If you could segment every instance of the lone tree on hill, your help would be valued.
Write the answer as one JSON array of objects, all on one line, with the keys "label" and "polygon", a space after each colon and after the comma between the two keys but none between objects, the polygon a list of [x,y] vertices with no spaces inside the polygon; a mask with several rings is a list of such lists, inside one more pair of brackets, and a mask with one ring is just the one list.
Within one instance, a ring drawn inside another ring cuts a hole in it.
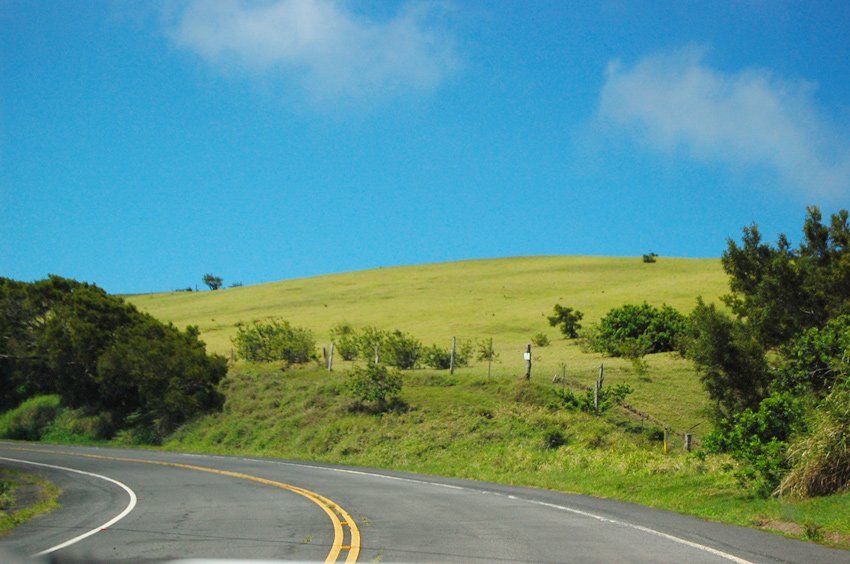
[{"label": "lone tree on hill", "polygon": [[210,273],[206,273],[202,279],[204,284],[208,286],[212,290],[216,290],[222,287],[223,283],[223,279]]},{"label": "lone tree on hill", "polygon": [[583,313],[570,307],[565,307],[557,303],[554,307],[554,314],[548,317],[550,326],[560,326],[560,330],[564,334],[565,338],[571,338],[573,339],[578,337],[578,332],[581,327],[580,321],[583,317]]}]

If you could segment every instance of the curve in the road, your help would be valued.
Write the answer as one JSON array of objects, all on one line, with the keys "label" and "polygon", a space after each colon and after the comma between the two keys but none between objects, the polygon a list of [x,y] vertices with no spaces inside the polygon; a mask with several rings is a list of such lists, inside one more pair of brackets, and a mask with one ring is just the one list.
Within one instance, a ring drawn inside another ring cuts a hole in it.
[{"label": "curve in the road", "polygon": [[0,457],[0,460],[4,460],[29,465],[50,468],[56,470],[84,475],[107,481],[116,485],[125,490],[129,496],[130,500],[125,509],[120,513],[105,523],[71,539],[39,552],[32,556],[43,556],[75,544],[101,531],[110,527],[121,520],[131,512],[135,507],[137,503],[137,497],[134,491],[122,482],[106,476],[73,468],[18,459]]},{"label": "curve in the road", "polygon": [[[251,481],[293,492],[306,498],[318,505],[330,518],[334,531],[334,540],[325,562],[328,564],[336,562],[343,550],[347,551],[346,564],[354,564],[359,556],[361,539],[359,529],[353,517],[343,508],[331,500],[315,492],[285,483],[243,473],[208,467],[180,463],[128,457],[119,457],[57,451],[56,454],[96,459],[156,465],[204,472]],[[71,468],[2,457],[0,459],[39,466],[91,476],[111,482],[123,488],[129,495],[131,501],[122,513],[106,523],[72,539],[38,553],[33,556],[45,555],[74,544],[116,523],[130,513],[137,503],[137,496],[127,485],[105,476]],[[343,527],[347,527],[349,531],[349,541],[346,545]],[[40,452],[33,449],[15,448],[22,452]]]}]

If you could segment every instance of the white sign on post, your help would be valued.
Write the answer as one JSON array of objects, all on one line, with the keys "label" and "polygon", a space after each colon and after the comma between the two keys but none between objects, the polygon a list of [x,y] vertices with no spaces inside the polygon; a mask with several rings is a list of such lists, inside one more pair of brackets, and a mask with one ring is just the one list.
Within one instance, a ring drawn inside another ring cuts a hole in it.
[{"label": "white sign on post", "polygon": [[531,360],[531,353],[529,352],[525,352],[524,355],[524,360],[529,361],[527,360]]}]

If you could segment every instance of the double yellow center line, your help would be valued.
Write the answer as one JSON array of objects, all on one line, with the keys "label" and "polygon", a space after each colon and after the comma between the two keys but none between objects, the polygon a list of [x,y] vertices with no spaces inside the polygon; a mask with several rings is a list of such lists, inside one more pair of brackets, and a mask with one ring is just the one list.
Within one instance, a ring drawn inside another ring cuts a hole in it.
[{"label": "double yellow center line", "polygon": [[[334,530],[334,540],[325,562],[329,564],[337,562],[342,551],[347,551],[345,562],[349,564],[356,562],[359,556],[361,540],[359,530],[356,523],[348,512],[331,500],[317,493],[299,487],[268,479],[243,473],[207,467],[178,463],[145,459],[65,452],[49,451],[34,449],[15,448],[12,450],[57,454],[107,460],[148,464],[192,470],[236,478],[250,481],[287,490],[302,496],[313,502],[323,509],[330,519]],[[349,539],[346,545],[346,535]],[[348,529],[347,536],[344,528]]]}]

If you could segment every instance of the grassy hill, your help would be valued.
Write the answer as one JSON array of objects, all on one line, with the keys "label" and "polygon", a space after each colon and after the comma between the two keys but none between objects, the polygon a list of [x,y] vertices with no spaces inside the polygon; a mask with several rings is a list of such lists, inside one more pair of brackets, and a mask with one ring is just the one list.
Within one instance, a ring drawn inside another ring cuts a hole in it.
[{"label": "grassy hill", "polygon": [[406,330],[427,343],[442,343],[454,336],[470,338],[492,337],[504,347],[524,347],[531,335],[541,331],[556,339],[559,333],[548,326],[545,316],[551,314],[553,305],[558,302],[584,311],[586,323],[596,321],[610,309],[628,303],[666,304],[688,312],[699,294],[709,302],[728,291],[727,279],[718,259],[686,259],[660,258],[656,264],[645,264],[639,258],[557,257],[523,257],[388,268],[291,280],[246,287],[238,287],[212,292],[181,292],[132,296],[127,299],[159,319],[172,321],[179,326],[198,324],[210,351],[228,353],[236,323],[278,317],[312,330],[320,343],[327,340],[330,328],[344,320],[356,326],[373,325],[381,328]]},{"label": "grassy hill", "polygon": [[[212,292],[180,292],[133,296],[127,298],[141,309],[178,326],[198,325],[209,349],[229,356],[237,324],[278,317],[312,330],[320,346],[329,342],[329,330],[344,320],[357,327],[372,325],[388,330],[399,329],[411,333],[426,344],[450,345],[452,335],[475,342],[491,336],[500,357],[492,369],[496,377],[514,376],[524,372],[523,353],[533,334],[545,333],[553,344],[534,350],[534,376],[549,381],[565,367],[569,381],[589,386],[597,376],[600,363],[605,363],[607,383],[629,382],[636,390],[629,401],[635,407],[682,431],[702,422],[706,399],[691,364],[667,354],[648,356],[649,373],[638,376],[626,361],[583,352],[579,347],[562,339],[557,329],[549,326],[547,318],[556,302],[585,312],[584,325],[596,322],[612,308],[628,303],[668,304],[688,313],[699,295],[710,303],[728,291],[728,282],[719,260],[660,258],[657,263],[643,263],[640,258],[558,257],[524,257],[389,268],[292,280],[247,287],[238,287]],[[460,371],[460,375],[486,375],[486,367],[478,365]],[[706,427],[702,424],[694,430],[699,435]]]}]

